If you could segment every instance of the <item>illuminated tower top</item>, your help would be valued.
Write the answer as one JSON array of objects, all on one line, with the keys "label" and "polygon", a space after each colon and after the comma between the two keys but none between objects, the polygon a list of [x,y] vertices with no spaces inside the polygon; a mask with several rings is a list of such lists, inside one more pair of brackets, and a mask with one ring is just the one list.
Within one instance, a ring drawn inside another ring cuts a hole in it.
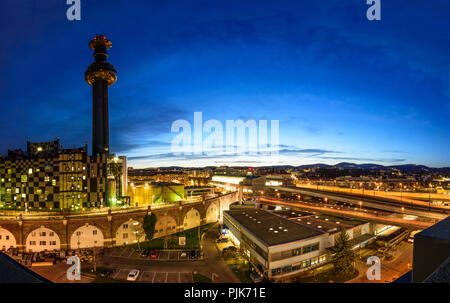
[{"label": "illuminated tower top", "polygon": [[106,61],[108,56],[107,49],[111,48],[112,44],[106,37],[102,35],[98,35],[91,40],[89,44],[90,48],[94,50],[94,54],[95,62],[91,64],[88,68],[85,73],[85,79],[91,86],[95,82],[99,80],[106,80],[108,85],[109,86],[116,82],[117,78],[117,73],[113,65]]},{"label": "illuminated tower top", "polygon": [[85,73],[85,81],[92,86],[93,92],[93,134],[92,155],[103,154],[109,154],[109,126],[108,103],[108,87],[117,81],[117,73],[113,65],[106,61],[108,56],[107,51],[113,44],[103,35],[99,35],[89,42],[90,48],[94,50],[94,62],[90,64]]}]

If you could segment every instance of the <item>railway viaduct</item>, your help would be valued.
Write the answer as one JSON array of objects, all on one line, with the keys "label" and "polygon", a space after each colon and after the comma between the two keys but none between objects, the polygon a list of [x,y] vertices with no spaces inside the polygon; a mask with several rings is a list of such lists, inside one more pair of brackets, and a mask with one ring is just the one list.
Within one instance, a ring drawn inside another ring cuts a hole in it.
[{"label": "railway viaduct", "polygon": [[140,241],[144,240],[142,226],[143,218],[146,214],[155,213],[157,220],[155,226],[155,238],[161,237],[209,223],[222,220],[222,212],[229,209],[229,205],[239,199],[236,191],[228,194],[194,203],[180,203],[163,207],[122,211],[109,211],[103,214],[90,214],[74,216],[56,217],[45,217],[41,216],[37,218],[21,217],[14,219],[0,217],[0,250],[15,247],[22,251],[65,250],[92,247],[109,247],[136,242],[138,236]]}]

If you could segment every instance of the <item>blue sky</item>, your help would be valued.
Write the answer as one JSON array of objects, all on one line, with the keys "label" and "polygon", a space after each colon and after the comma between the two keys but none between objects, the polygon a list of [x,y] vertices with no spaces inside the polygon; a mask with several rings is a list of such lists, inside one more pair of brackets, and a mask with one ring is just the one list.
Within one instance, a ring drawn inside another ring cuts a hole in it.
[{"label": "blue sky", "polygon": [[[84,71],[93,59],[87,42],[97,34],[105,34],[112,42],[109,60],[118,70],[118,81],[109,89],[111,151],[129,156],[130,165],[137,167],[179,165],[183,166],[292,164],[353,162],[391,165],[413,163],[435,166],[450,166],[449,37],[449,1],[382,1],[381,21],[367,21],[365,0],[331,1],[198,0],[180,1],[82,1],[81,20],[71,22],[66,19],[67,6],[63,0],[41,1],[7,0],[0,3],[0,113],[0,151],[5,154],[8,148],[24,148],[26,140],[43,141],[60,137],[64,147],[82,146],[86,142],[91,143],[91,89],[84,79]],[[176,134],[170,132],[172,122],[180,118],[192,122],[195,111],[203,112],[203,120],[216,119],[225,124],[225,120],[280,120],[280,158],[276,163],[259,155],[178,156],[171,154],[170,142]]]}]

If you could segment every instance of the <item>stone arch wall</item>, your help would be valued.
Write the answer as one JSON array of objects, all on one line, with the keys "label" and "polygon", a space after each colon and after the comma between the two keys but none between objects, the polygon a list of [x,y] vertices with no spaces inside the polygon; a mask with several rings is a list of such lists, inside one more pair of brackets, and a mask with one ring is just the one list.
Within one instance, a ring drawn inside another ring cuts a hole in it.
[{"label": "stone arch wall", "polygon": [[87,223],[79,227],[72,232],[70,238],[70,248],[73,249],[89,248],[98,247],[103,247],[104,245],[105,239],[103,231],[95,225]]},{"label": "stone arch wall", "polygon": [[201,225],[202,218],[200,213],[196,208],[192,208],[186,212],[183,217],[183,230],[185,230],[193,228],[198,226]]},{"label": "stone arch wall", "polygon": [[218,221],[220,216],[219,215],[219,207],[214,203],[210,203],[206,210],[205,223],[210,223]]},{"label": "stone arch wall", "polygon": [[7,229],[0,226],[0,250],[6,250],[12,247],[13,248],[17,247],[17,242],[16,238],[13,234],[12,232]]},{"label": "stone arch wall", "polygon": [[28,252],[38,252],[45,251],[60,250],[61,246],[61,238],[59,234],[54,230],[46,227],[43,225],[36,228],[28,233],[25,239],[25,250]]},{"label": "stone arch wall", "polygon": [[143,223],[141,218],[130,218],[127,220],[121,220],[120,225],[118,225],[115,231],[114,238],[115,236],[115,245],[124,245],[136,243],[139,241],[145,241],[145,234],[142,227],[142,223]]},{"label": "stone arch wall", "polygon": [[157,216],[157,220],[155,224],[155,231],[154,238],[160,237],[163,236],[174,233],[177,231],[178,224],[176,218],[171,215],[168,215],[167,213],[159,216]]},{"label": "stone arch wall", "polygon": [[[29,218],[19,219],[13,221],[9,219],[5,220],[0,220],[0,226],[12,233],[15,239],[17,248],[22,251],[26,251],[33,250],[28,242],[37,240],[27,240],[30,234],[43,226],[52,230],[58,237],[60,249],[69,249],[72,235],[79,228],[88,223],[97,227],[103,233],[104,241],[104,246],[121,245],[122,241],[115,243],[117,234],[118,229],[126,222],[131,219],[141,222],[147,211],[138,211],[127,213],[115,213],[104,215],[84,217],[53,218],[46,220],[34,220]],[[230,203],[237,201],[237,193],[232,193],[222,196],[206,200],[202,202],[175,205],[169,208],[151,210],[160,221],[165,216],[170,216],[175,220],[177,227],[173,233],[186,229],[184,226],[186,215],[191,214],[196,211],[198,212],[197,218],[186,227],[198,226],[212,219],[208,214],[211,204],[215,204],[219,210],[220,219],[221,219],[223,210],[227,210]],[[35,245],[34,251],[39,249],[39,245]],[[52,245],[53,250],[57,245]]]}]

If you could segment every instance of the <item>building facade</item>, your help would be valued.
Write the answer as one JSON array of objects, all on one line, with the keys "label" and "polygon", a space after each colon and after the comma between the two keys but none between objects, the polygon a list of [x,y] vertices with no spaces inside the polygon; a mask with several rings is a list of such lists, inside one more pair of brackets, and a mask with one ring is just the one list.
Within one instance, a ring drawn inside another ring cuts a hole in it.
[{"label": "building facade", "polygon": [[[27,211],[38,210],[60,210],[65,209],[78,210],[111,206],[115,206],[125,194],[126,174],[126,159],[122,157],[118,158],[113,155],[99,154],[89,157],[87,143],[84,147],[68,149],[63,149],[57,138],[55,141],[35,143],[27,141],[27,150],[23,152],[19,150],[13,151],[8,151],[8,155],[0,158],[0,208],[5,210],[16,209]],[[103,197],[108,186],[109,190],[107,202]],[[110,182],[106,182],[107,178]]]}]

